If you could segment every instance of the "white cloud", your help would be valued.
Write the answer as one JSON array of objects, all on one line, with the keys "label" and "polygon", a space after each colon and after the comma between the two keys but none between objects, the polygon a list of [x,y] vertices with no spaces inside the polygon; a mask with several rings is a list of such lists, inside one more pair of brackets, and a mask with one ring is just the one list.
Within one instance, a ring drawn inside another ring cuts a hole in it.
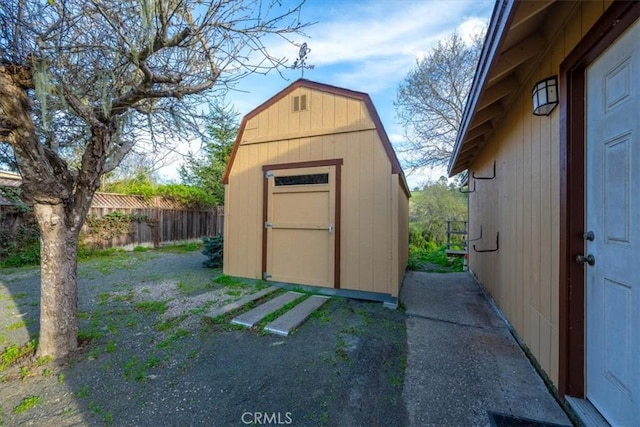
[{"label": "white cloud", "polygon": [[[460,20],[470,6],[479,2],[453,1],[382,1],[362,3],[354,2],[344,2],[337,6],[334,2],[324,16],[313,16],[314,12],[326,5],[323,0],[321,6],[317,6],[318,1],[308,1],[303,7],[303,20],[305,8],[309,7],[309,20],[318,19],[318,23],[308,28],[309,38],[298,42],[307,42],[311,50],[307,62],[321,68],[338,64],[355,64],[366,62],[368,66],[367,73],[371,72],[371,66],[389,69],[389,62],[401,64],[406,68],[412,66],[417,58],[422,58],[440,38],[456,29],[466,37],[484,24],[484,19],[474,16],[466,18],[461,25]],[[275,57],[290,58],[291,64],[297,55],[297,49],[289,44],[282,42],[272,46],[271,50]]]},{"label": "white cloud", "polygon": [[462,22],[457,28],[457,31],[465,42],[465,43],[470,44],[475,36],[481,33],[487,25],[487,20],[477,17],[469,17]]}]

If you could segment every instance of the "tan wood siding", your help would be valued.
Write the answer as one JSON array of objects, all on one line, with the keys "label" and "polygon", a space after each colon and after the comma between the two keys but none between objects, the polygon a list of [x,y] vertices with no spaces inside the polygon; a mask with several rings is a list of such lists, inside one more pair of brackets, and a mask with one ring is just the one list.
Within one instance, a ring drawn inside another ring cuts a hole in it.
[{"label": "tan wood siding", "polygon": [[[405,195],[402,188],[402,184],[398,175],[392,175],[392,185],[397,203],[397,212],[393,216],[397,223],[397,227],[394,232],[394,240],[392,256],[397,256],[397,262],[398,266],[396,272],[392,279],[396,281],[395,289],[400,289],[408,261],[409,231],[409,200]],[[394,296],[398,296],[397,292]]]},{"label": "tan wood siding", "polygon": [[496,179],[476,182],[477,192],[470,194],[470,238],[478,237],[482,225],[483,239],[474,243],[479,250],[494,247],[496,233],[500,232],[500,250],[492,253],[476,253],[470,249],[470,268],[491,294],[538,361],[555,384],[558,380],[559,316],[559,148],[559,108],[548,117],[536,117],[532,115],[531,94],[530,89],[536,81],[551,75],[558,75],[561,62],[602,14],[610,1],[582,2],[564,28],[551,43],[551,47],[533,75],[523,82],[521,95],[469,169],[477,175],[484,176],[491,173],[492,165],[496,160]]},{"label": "tan wood siding", "polygon": [[[393,229],[393,219],[398,213],[398,206],[408,205],[406,193],[392,185],[400,186],[398,174],[392,175],[392,166],[379,135],[364,103],[359,100],[307,88],[298,88],[247,121],[229,176],[229,181],[226,187],[226,206],[227,218],[235,217],[226,223],[224,274],[243,277],[261,277],[263,179],[261,165],[335,159],[343,159],[341,205],[341,265],[340,288],[398,295],[398,282],[392,272],[398,269],[398,256],[389,257],[389,250],[393,240],[398,240],[397,231]],[[307,111],[292,111],[292,96],[307,95]],[[392,205],[393,191],[398,192],[398,202]],[[408,210],[404,209],[405,220],[400,220],[402,227],[406,227],[402,221],[408,221]]]}]

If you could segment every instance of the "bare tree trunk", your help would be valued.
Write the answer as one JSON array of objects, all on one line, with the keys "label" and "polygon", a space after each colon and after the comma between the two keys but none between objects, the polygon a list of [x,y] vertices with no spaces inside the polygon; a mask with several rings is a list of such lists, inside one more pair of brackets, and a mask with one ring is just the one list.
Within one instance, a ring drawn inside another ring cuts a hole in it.
[{"label": "bare tree trunk", "polygon": [[41,204],[35,203],[34,210],[41,232],[41,315],[39,344],[37,352],[39,356],[51,356],[55,359],[62,359],[78,347],[77,334],[78,336],[77,307],[78,298],[77,289],[77,258],[78,232],[65,221],[65,210],[63,204]]}]

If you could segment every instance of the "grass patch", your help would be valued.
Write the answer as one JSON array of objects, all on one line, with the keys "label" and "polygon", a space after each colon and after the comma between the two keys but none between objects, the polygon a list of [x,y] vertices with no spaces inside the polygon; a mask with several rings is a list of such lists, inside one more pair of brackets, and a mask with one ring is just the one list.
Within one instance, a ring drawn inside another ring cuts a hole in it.
[{"label": "grass patch", "polygon": [[120,294],[112,296],[112,301],[115,302],[130,302],[134,299],[135,295],[134,291],[133,290],[129,290],[126,294]]},{"label": "grass patch", "polygon": [[31,395],[33,396],[28,396],[22,399],[22,401],[12,410],[13,414],[19,414],[27,411],[37,405],[43,402],[41,396],[37,396]]},{"label": "grass patch", "polygon": [[226,287],[234,288],[235,287],[245,287],[249,285],[242,280],[235,277],[225,275],[221,275],[213,280],[214,283],[222,285]]},{"label": "grass patch", "polygon": [[100,339],[103,335],[102,333],[97,330],[92,328],[93,329],[87,330],[82,330],[78,332],[78,338],[79,344],[87,344],[95,340],[96,340]]},{"label": "grass patch", "polygon": [[394,388],[398,388],[402,386],[402,379],[395,375],[391,374],[389,374],[389,379],[390,383]]},{"label": "grass patch", "polygon": [[174,333],[169,336],[164,340],[158,343],[156,347],[159,349],[171,350],[177,348],[177,341],[182,338],[191,336],[191,333],[187,330],[182,328],[178,328]]},{"label": "grass patch", "polygon": [[188,312],[193,315],[201,315],[209,311],[212,306],[216,304],[216,301],[212,300],[206,302],[201,306],[197,308],[193,309],[192,309]]},{"label": "grass patch", "polygon": [[346,349],[346,343],[343,337],[342,336],[338,336],[336,345],[335,354],[336,356],[346,362],[350,361],[349,360],[349,355]]},{"label": "grass patch", "polygon": [[89,386],[87,385],[85,385],[80,388],[80,389],[76,394],[77,397],[80,398],[85,398],[89,396]]},{"label": "grass patch", "polygon": [[115,257],[122,258],[127,256],[126,250],[119,248],[93,249],[85,246],[79,246],[77,254],[78,260],[81,261],[97,258],[104,258]]},{"label": "grass patch", "polygon": [[33,356],[37,347],[37,340],[33,340],[22,346],[14,345],[7,347],[0,355],[0,373],[20,360],[29,357]]},{"label": "grass patch", "polygon": [[7,331],[14,331],[23,328],[27,326],[27,322],[23,320],[22,320],[15,322],[6,326],[5,329]]},{"label": "grass patch", "polygon": [[117,349],[117,344],[113,341],[109,341],[105,346],[105,350],[104,348],[105,353],[112,353],[116,351]]},{"label": "grass patch", "polygon": [[323,306],[311,313],[310,317],[314,319],[316,319],[321,323],[327,323],[331,321],[331,317],[328,308]]},{"label": "grass patch", "polygon": [[164,332],[174,328],[187,318],[187,315],[182,315],[175,317],[156,323],[154,326],[155,329],[160,332]]},{"label": "grass patch", "polygon": [[147,315],[156,314],[161,314],[165,313],[168,307],[166,301],[142,301],[144,302],[136,303],[134,306],[135,309],[142,312]]},{"label": "grass patch", "polygon": [[203,243],[199,242],[190,242],[182,244],[175,245],[171,245],[163,246],[155,250],[160,252],[177,253],[186,253],[198,251],[203,249]]},{"label": "grass patch", "polygon": [[370,314],[364,307],[360,307],[355,310],[355,311],[363,320],[366,325],[369,325],[373,323],[373,319],[372,319]]},{"label": "grass patch", "polygon": [[37,357],[36,362],[37,366],[42,366],[52,361],[52,356],[48,355],[46,356],[41,356]]},{"label": "grass patch", "polygon": [[186,281],[180,280],[177,285],[177,289],[184,295],[188,295],[208,290],[216,288],[216,284],[212,282],[196,282]]},{"label": "grass patch", "polygon": [[146,380],[146,365],[139,363],[137,358],[134,354],[124,365],[123,377],[126,379],[134,379],[142,382]]}]

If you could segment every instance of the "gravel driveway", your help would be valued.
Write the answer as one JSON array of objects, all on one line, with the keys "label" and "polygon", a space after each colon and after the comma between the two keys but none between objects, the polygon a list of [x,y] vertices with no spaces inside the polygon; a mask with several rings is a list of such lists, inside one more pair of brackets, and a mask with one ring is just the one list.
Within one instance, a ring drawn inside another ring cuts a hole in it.
[{"label": "gravel driveway", "polygon": [[[23,360],[0,373],[0,426],[29,425],[45,426],[90,425],[140,426],[231,425],[346,425],[407,425],[407,414],[401,397],[406,361],[406,334],[403,313],[383,308],[381,304],[333,297],[292,335],[285,338],[208,321],[201,315],[210,309],[256,291],[255,286],[231,281],[214,282],[219,271],[202,268],[204,257],[197,252],[177,253],[148,251],[125,253],[81,263],[79,267],[79,317],[82,348],[66,365],[58,366],[46,361]],[[37,335],[39,310],[39,274],[36,268],[0,269],[0,350],[13,345],[23,345]]]}]

